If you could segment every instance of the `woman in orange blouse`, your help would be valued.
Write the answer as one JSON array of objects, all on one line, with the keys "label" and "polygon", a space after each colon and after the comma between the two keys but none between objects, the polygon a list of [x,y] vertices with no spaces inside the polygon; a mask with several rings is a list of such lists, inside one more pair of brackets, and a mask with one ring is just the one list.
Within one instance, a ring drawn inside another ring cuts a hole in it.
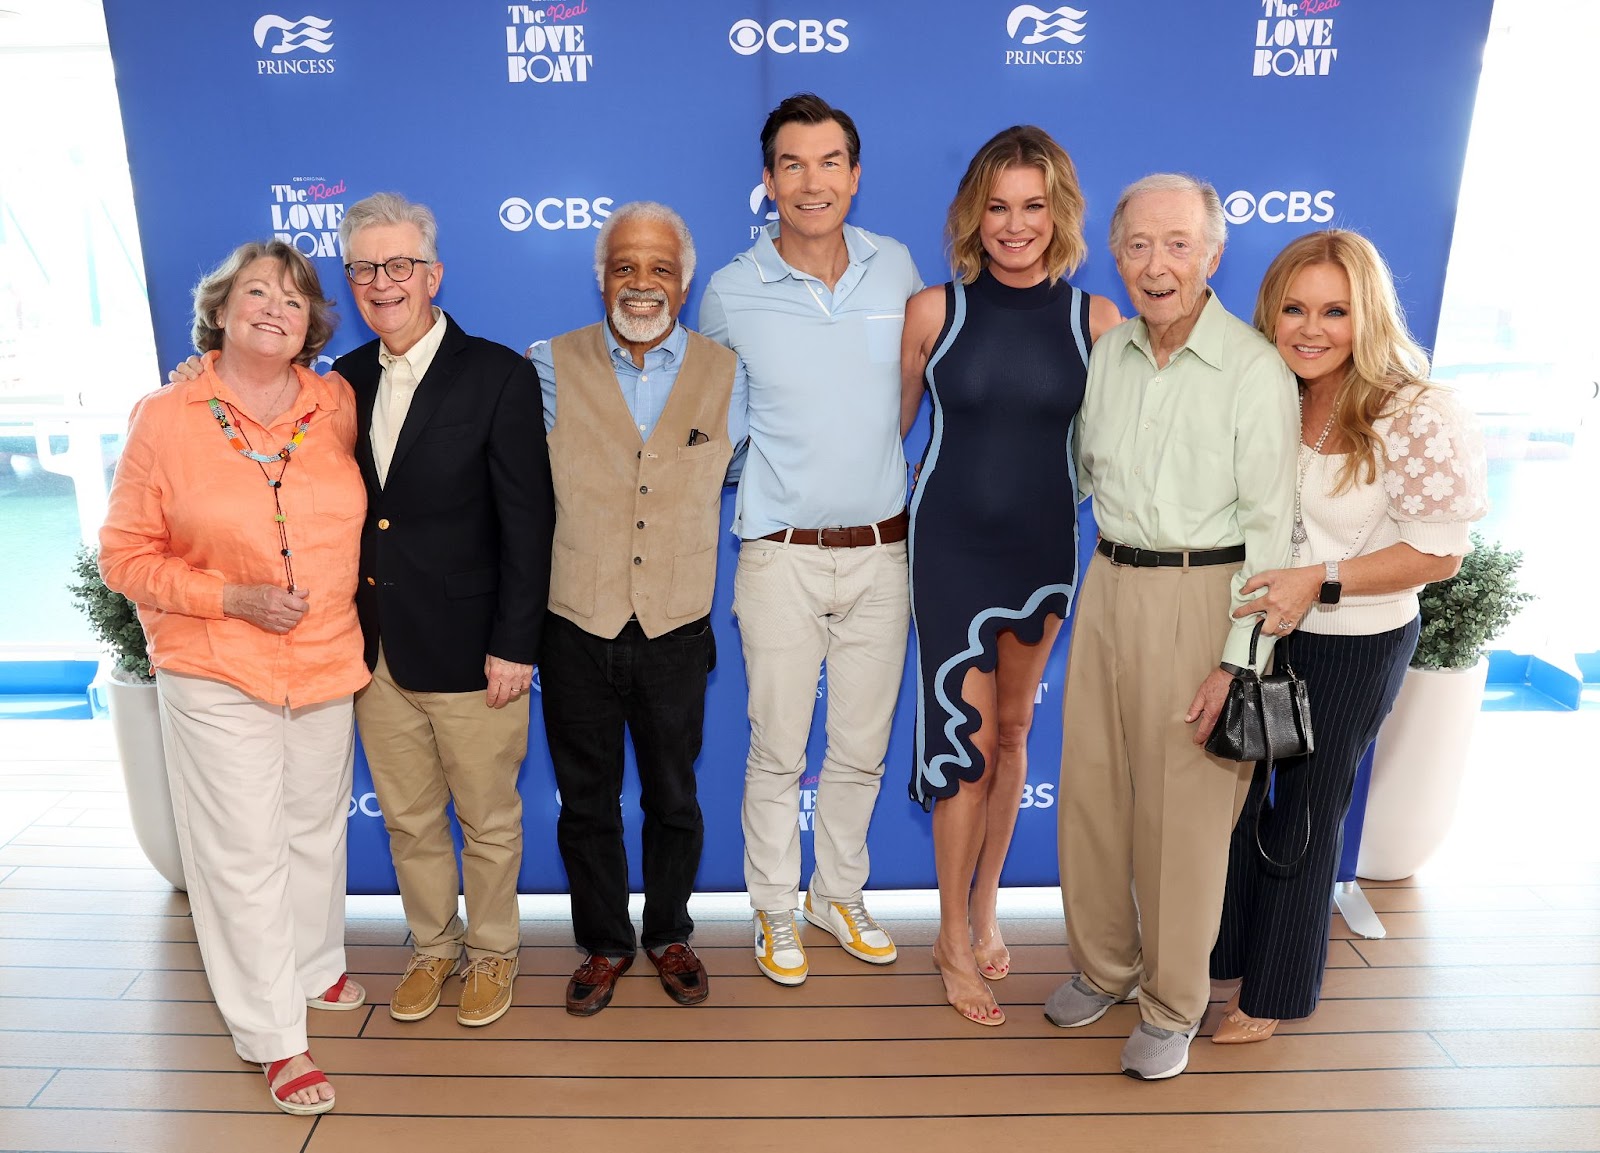
[{"label": "woman in orange blouse", "polygon": [[291,246],[276,241],[243,245],[196,286],[193,334],[205,366],[198,379],[165,387],[136,404],[100,538],[105,583],[136,601],[156,671],[170,784],[197,940],[216,1001],[243,1059],[264,1064],[274,1103],[289,1114],[323,1113],[333,1106],[334,1091],[307,1053],[306,1008],[355,1009],[366,994],[344,974],[345,833],[353,754],[353,693],[368,681],[354,603],[365,492],[353,455],[356,420],[351,390],[340,376],[320,377],[308,368],[337,324],[312,264]]}]

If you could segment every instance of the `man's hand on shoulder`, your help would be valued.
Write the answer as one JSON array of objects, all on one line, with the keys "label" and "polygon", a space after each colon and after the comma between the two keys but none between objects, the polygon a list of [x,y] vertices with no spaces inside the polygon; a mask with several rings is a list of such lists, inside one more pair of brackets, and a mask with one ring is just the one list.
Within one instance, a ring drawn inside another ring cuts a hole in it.
[{"label": "man's hand on shoulder", "polygon": [[1210,673],[1201,684],[1185,716],[1186,723],[1199,722],[1193,735],[1194,744],[1203,745],[1210,735],[1220,715],[1233,674],[1221,667]]},{"label": "man's hand on shoulder", "polygon": [[177,383],[190,381],[199,378],[203,373],[204,360],[198,355],[194,355],[179,364],[168,374],[167,383]]}]

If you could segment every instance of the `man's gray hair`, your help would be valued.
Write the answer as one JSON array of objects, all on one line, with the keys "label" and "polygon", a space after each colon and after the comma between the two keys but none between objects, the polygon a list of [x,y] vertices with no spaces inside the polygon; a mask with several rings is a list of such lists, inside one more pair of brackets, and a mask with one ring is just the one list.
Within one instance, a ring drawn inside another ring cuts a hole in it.
[{"label": "man's gray hair", "polygon": [[417,227],[422,236],[422,252],[413,254],[393,254],[414,256],[429,261],[437,261],[437,223],[431,210],[425,205],[408,201],[401,195],[391,192],[379,192],[359,201],[347,210],[340,225],[341,247],[347,249],[354,235],[368,226],[412,224]]},{"label": "man's gray hair", "polygon": [[619,207],[608,217],[597,236],[594,255],[594,268],[599,286],[604,292],[609,242],[612,231],[619,223],[631,219],[652,220],[663,224],[675,231],[680,247],[681,287],[687,289],[696,267],[696,251],[690,232],[683,218],[671,208],[654,201],[631,201]]},{"label": "man's gray hair", "polygon": [[1226,219],[1218,193],[1210,183],[1185,173],[1156,173],[1145,177],[1127,186],[1122,192],[1111,216],[1109,240],[1113,253],[1120,252],[1123,235],[1123,224],[1127,206],[1137,196],[1147,193],[1179,191],[1193,193],[1199,196],[1203,205],[1205,237],[1210,253],[1214,255],[1224,247],[1227,236]]}]

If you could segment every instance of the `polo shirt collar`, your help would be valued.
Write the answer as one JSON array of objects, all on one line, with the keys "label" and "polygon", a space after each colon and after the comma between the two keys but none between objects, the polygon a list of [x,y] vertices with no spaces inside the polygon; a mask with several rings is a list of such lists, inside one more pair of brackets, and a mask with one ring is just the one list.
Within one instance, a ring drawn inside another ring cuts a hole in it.
[{"label": "polo shirt collar", "polygon": [[[780,255],[773,242],[779,234],[781,222],[775,221],[763,227],[751,251],[752,256],[763,283],[771,283],[785,278],[800,276]],[[878,249],[862,230],[847,223],[843,229],[849,267],[855,267],[863,264],[877,253]]]},{"label": "polo shirt collar", "polygon": [[[646,359],[659,352],[667,362],[674,363],[680,361],[687,343],[687,334],[682,324],[675,321],[672,330],[662,342],[646,352]],[[614,363],[626,362],[630,367],[634,366],[632,355],[617,339],[609,321],[601,321],[607,348]]]},{"label": "polo shirt collar", "polygon": [[[1169,359],[1169,365],[1185,348],[1213,368],[1221,370],[1223,362],[1226,329],[1226,310],[1213,289],[1208,288],[1208,298],[1187,340]],[[1142,317],[1133,329],[1129,339],[1154,363],[1154,357],[1147,326]]]}]

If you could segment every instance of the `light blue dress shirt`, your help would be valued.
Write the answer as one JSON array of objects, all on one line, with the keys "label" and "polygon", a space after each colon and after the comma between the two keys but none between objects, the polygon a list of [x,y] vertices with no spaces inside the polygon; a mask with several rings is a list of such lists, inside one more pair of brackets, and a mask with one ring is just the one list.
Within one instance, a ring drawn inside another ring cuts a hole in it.
[{"label": "light blue dress shirt", "polygon": [[[631,353],[618,342],[608,323],[601,324],[619,388],[642,441],[648,440],[663,413],[680,368],[689,337],[682,324],[676,324],[666,339],[646,352],[642,369],[634,364]],[[741,360],[736,367],[728,413],[727,435],[735,450],[727,479],[730,484],[738,479],[748,427],[749,388],[745,367]],[[539,376],[543,401],[544,420],[547,433],[556,426],[556,376],[550,340],[539,340],[527,352]]]},{"label": "light blue dress shirt", "polygon": [[739,487],[732,531],[748,540],[788,528],[807,529],[872,524],[896,515],[905,505],[905,463],[900,433],[900,344],[906,300],[924,286],[908,250],[900,242],[845,225],[848,266],[832,290],[821,280],[788,266],[773,244],[777,223],[765,228],[754,246],[712,276],[702,300],[698,330],[738,353],[750,376],[749,447]]}]

